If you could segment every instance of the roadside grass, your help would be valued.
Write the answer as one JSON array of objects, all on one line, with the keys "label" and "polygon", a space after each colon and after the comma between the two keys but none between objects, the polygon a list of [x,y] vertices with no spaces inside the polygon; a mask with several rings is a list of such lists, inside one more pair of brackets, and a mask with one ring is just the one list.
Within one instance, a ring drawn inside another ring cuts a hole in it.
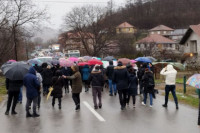
[{"label": "roadside grass", "polygon": [[[186,104],[193,107],[198,108],[199,106],[199,99],[192,96],[185,94],[187,95],[177,94],[178,102],[184,104]],[[169,99],[172,100],[174,100],[172,94],[170,93],[169,95]],[[163,92],[162,95],[165,95]]]},{"label": "roadside grass", "polygon": [[5,84],[5,77],[0,76],[0,103],[3,99],[3,97],[7,92]]},{"label": "roadside grass", "polygon": [[[165,81],[165,79],[155,79],[155,83],[158,84],[166,82]],[[183,78],[177,78],[176,81],[176,83],[183,84]]]}]

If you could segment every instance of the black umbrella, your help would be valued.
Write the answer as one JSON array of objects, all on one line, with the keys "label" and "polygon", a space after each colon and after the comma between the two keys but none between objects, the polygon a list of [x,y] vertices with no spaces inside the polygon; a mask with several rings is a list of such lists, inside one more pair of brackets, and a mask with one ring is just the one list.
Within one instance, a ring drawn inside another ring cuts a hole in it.
[{"label": "black umbrella", "polygon": [[25,75],[26,74],[27,74],[30,67],[27,63],[23,62],[14,62],[14,63],[6,65],[7,66],[3,69],[3,73],[6,77],[7,78],[11,80],[23,80],[23,79]]},{"label": "black umbrella", "polygon": [[108,56],[104,58],[103,61],[112,61],[116,59],[112,56]]}]

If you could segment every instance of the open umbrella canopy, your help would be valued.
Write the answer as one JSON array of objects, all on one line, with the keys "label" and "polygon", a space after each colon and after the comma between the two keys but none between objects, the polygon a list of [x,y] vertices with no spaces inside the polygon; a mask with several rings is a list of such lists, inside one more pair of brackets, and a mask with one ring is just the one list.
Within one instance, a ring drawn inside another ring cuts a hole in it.
[{"label": "open umbrella canopy", "polygon": [[79,60],[79,59],[75,57],[71,57],[67,60],[69,60],[73,62],[78,62]]},{"label": "open umbrella canopy", "polygon": [[129,61],[134,64],[135,63],[138,61],[132,60]]},{"label": "open umbrella canopy", "polygon": [[103,57],[103,61],[112,61],[116,59],[112,56],[108,56],[104,58]]},{"label": "open umbrella canopy", "polygon": [[39,60],[35,59],[31,59],[27,61],[30,65],[37,65],[35,64],[40,65],[43,63]]},{"label": "open umbrella canopy", "polygon": [[151,64],[155,65],[162,64],[166,65],[170,64],[174,66],[176,69],[183,70],[185,69],[184,65],[180,63],[176,62],[154,62]]},{"label": "open umbrella canopy", "polygon": [[131,63],[130,60],[131,59],[125,58],[121,58],[117,60],[119,61],[117,62],[121,61],[123,65],[128,65],[126,64]]},{"label": "open umbrella canopy", "polygon": [[149,58],[145,57],[139,57],[135,59],[135,60],[139,62],[150,63],[152,62]]},{"label": "open umbrella canopy", "polygon": [[81,62],[77,64],[79,65],[77,66],[82,66],[89,65],[89,63],[87,62]]},{"label": "open umbrella canopy", "polygon": [[146,57],[151,60],[153,62],[157,61],[158,60],[153,57],[149,56]]},{"label": "open umbrella canopy", "polygon": [[18,62],[16,60],[10,59],[12,60],[8,60],[7,62]]},{"label": "open umbrella canopy", "polygon": [[83,56],[83,58],[87,61],[91,60],[93,58],[90,56]]},{"label": "open umbrella canopy", "polygon": [[50,62],[54,65],[58,65],[59,64],[59,60],[55,59],[54,59]]},{"label": "open umbrella canopy", "polygon": [[100,60],[96,59],[91,59],[93,60],[88,61],[89,65],[103,65],[103,64]]},{"label": "open umbrella canopy", "polygon": [[196,88],[200,89],[200,74],[195,74],[189,78],[186,83],[187,84]]},{"label": "open umbrella canopy", "polygon": [[3,69],[3,73],[6,77],[7,78],[11,80],[23,80],[24,77],[27,73],[30,67],[27,63],[23,62],[14,62],[8,65]]},{"label": "open umbrella canopy", "polygon": [[105,67],[106,69],[109,65],[109,61],[102,61],[104,69]]}]

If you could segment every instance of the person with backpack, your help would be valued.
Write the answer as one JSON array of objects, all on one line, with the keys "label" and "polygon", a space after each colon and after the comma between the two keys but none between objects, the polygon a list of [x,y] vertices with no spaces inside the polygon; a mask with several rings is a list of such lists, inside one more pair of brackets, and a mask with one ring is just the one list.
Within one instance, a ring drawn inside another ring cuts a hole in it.
[{"label": "person with backpack", "polygon": [[140,68],[138,69],[137,76],[139,80],[139,90],[140,94],[139,92],[140,95],[143,94],[144,89],[143,91],[144,86],[143,85],[142,78],[145,72],[146,64],[140,64]]},{"label": "person with backpack", "polygon": [[155,84],[154,79],[153,72],[151,71],[147,68],[146,67],[145,72],[142,78],[143,83],[144,87],[144,98],[142,104],[142,105],[146,105],[147,95],[148,94],[149,94],[150,100],[150,107],[153,107],[153,96]]},{"label": "person with backpack", "polygon": [[106,70],[106,76],[108,77],[109,89],[110,94],[108,95],[113,96],[113,91],[115,96],[117,93],[116,85],[112,80],[113,75],[114,71],[114,68],[113,61],[109,61],[109,65]]},{"label": "person with backpack", "polygon": [[132,96],[133,104],[133,108],[135,108],[136,96],[137,94],[138,80],[136,76],[135,72],[133,68],[130,68],[128,69],[129,73],[129,80],[128,93],[127,102],[127,106],[129,106],[130,97]]},{"label": "person with backpack", "polygon": [[180,108],[178,106],[178,100],[176,94],[176,78],[177,72],[173,67],[172,65],[167,65],[166,67],[161,70],[160,74],[166,76],[165,83],[166,84],[165,89],[165,102],[162,106],[166,108],[167,108],[168,100],[169,92],[171,91],[172,94],[175,102],[176,108],[176,109]]},{"label": "person with backpack", "polygon": [[127,96],[128,84],[129,76],[126,66],[123,66],[122,62],[119,61],[118,64],[118,66],[114,68],[113,78],[113,82],[116,83],[117,90],[119,95],[120,104],[121,106],[121,110],[124,110],[126,106],[126,100]]},{"label": "person with backpack", "polygon": [[58,105],[60,110],[61,109],[62,95],[63,91],[62,93],[62,89],[64,85],[64,77],[63,79],[62,74],[60,70],[57,70],[54,77],[52,78],[53,86],[53,90],[51,96],[53,96],[52,101],[52,107],[54,107],[55,103],[55,99],[57,98],[59,103]]},{"label": "person with backpack", "polygon": [[[104,84],[104,78],[102,73],[100,69],[100,66],[97,65],[97,67],[96,65],[94,71],[92,71],[89,77],[88,81],[91,82],[92,87],[92,91],[93,97],[94,107],[95,109],[102,108],[101,92],[102,89]],[[99,102],[97,105],[97,95],[98,97]]]}]

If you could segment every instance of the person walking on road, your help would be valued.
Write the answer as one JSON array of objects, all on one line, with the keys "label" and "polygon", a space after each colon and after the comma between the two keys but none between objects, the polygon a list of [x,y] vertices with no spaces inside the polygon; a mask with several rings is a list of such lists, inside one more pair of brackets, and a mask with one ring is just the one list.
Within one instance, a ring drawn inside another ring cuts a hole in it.
[{"label": "person walking on road", "polygon": [[106,70],[106,75],[108,78],[109,87],[110,91],[109,89],[110,94],[108,95],[113,96],[113,91],[116,96],[117,92],[116,85],[112,80],[112,79],[114,71],[113,61],[109,61],[109,65]]},{"label": "person walking on road", "polygon": [[85,87],[85,92],[89,91],[88,79],[90,75],[90,69],[88,65],[87,65],[83,66],[83,68],[81,70],[82,75],[82,79],[84,83]]},{"label": "person walking on road", "polygon": [[133,68],[129,68],[128,72],[129,70],[129,79],[128,92],[127,103],[126,101],[128,107],[129,105],[130,97],[132,96],[133,103],[133,107],[135,108],[136,96],[137,94],[138,80],[135,74],[135,72]]},{"label": "person walking on road", "polygon": [[129,76],[128,72],[125,65],[124,67],[122,64],[123,63],[119,61],[118,64],[118,66],[114,68],[113,78],[113,82],[116,83],[117,90],[119,95],[120,104],[121,106],[121,110],[124,110],[126,105],[127,92],[128,88],[128,84]]},{"label": "person walking on road", "polygon": [[43,80],[43,95],[44,95],[48,94],[50,86],[52,85],[52,81],[53,73],[51,70],[51,68],[48,64],[47,68],[44,68],[43,72],[41,73]]},{"label": "person walking on road", "polygon": [[[94,71],[92,71],[88,80],[90,82],[91,82],[92,87],[92,91],[94,106],[95,109],[102,108],[101,92],[104,84],[104,78],[102,72],[100,70],[100,66],[95,66],[95,67]],[[98,95],[99,104],[97,104],[97,97]]]},{"label": "person walking on road", "polygon": [[23,81],[21,80],[11,80],[7,78],[6,79],[6,88],[8,93],[8,97],[7,108],[5,114],[5,115],[9,115],[9,113],[11,105],[12,103],[12,107],[11,114],[13,115],[17,114],[17,111],[16,113],[15,108],[17,104],[20,91],[20,89],[23,85]]},{"label": "person walking on road", "polygon": [[62,98],[61,100],[62,96],[62,92],[63,94],[62,89],[64,86],[64,77],[63,79],[62,74],[60,70],[57,70],[55,74],[55,75],[52,80],[53,82],[53,90],[51,94],[53,96],[52,103],[53,108],[55,104],[55,99],[58,98],[58,100],[59,104],[58,105],[60,110],[61,108],[61,102]]},{"label": "person walking on road", "polygon": [[168,98],[170,90],[172,94],[176,105],[176,109],[180,108],[178,106],[178,100],[176,94],[176,78],[177,72],[173,67],[172,65],[167,65],[166,67],[162,69],[160,73],[161,75],[165,75],[166,76],[165,83],[166,84],[165,89],[165,102],[162,106],[166,108],[168,103]]},{"label": "person walking on road", "polygon": [[139,80],[139,87],[140,91],[139,89],[140,95],[143,94],[144,88],[142,80],[142,78],[145,72],[146,64],[141,64],[139,70],[138,68],[137,76]]},{"label": "person walking on road", "polygon": [[[24,80],[24,85],[26,88],[27,103],[26,104],[26,117],[39,117],[40,115],[36,113],[36,109],[38,102],[38,94],[39,96],[38,89],[40,88],[40,84],[36,76],[36,69],[35,71],[34,67],[31,67],[29,70],[28,74],[25,75]],[[31,105],[33,101],[33,115],[31,115],[30,111],[29,113],[29,108]]]},{"label": "person walking on road", "polygon": [[142,104],[142,105],[146,105],[147,95],[148,94],[149,94],[150,100],[150,107],[154,106],[153,105],[153,96],[155,84],[154,79],[153,72],[147,68],[146,67],[145,72],[142,79],[144,87],[144,98]]},{"label": "person walking on road", "polygon": [[79,71],[79,67],[76,65],[71,67],[73,72],[75,73],[71,76],[65,76],[63,75],[64,78],[72,80],[72,97],[74,101],[76,106],[75,110],[77,111],[80,110],[80,94],[82,91],[82,82],[81,73]]}]

